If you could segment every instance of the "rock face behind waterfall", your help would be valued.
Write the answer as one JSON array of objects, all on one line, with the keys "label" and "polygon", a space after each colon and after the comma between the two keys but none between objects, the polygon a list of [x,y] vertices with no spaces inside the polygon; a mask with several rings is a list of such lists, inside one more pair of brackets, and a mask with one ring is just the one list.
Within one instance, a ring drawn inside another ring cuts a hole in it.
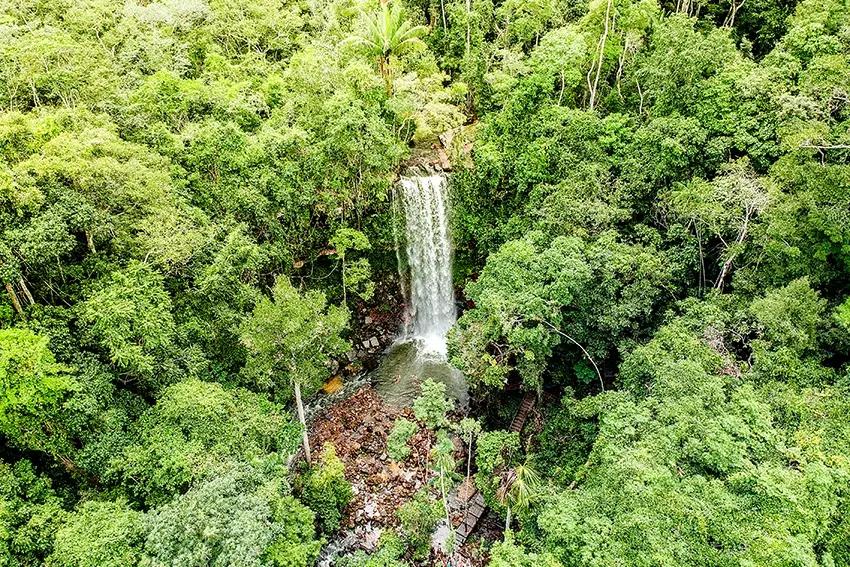
[{"label": "rock face behind waterfall", "polygon": [[431,171],[423,174],[402,176],[399,181],[400,189],[398,197],[403,204],[405,223],[405,249],[409,272],[408,286],[409,302],[409,321],[408,335],[421,344],[422,352],[445,355],[446,345],[446,334],[456,319],[455,299],[452,278],[452,250],[449,217],[448,179],[444,173]]}]

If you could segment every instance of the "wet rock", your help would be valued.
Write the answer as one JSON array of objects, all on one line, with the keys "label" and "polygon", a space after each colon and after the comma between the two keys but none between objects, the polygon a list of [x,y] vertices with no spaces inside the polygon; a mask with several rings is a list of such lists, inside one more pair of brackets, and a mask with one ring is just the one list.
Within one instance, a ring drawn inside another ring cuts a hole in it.
[{"label": "wet rock", "polygon": [[364,506],[363,510],[364,516],[368,519],[374,519],[380,516],[378,509],[377,504],[371,502],[367,502]]},{"label": "wet rock", "polygon": [[378,542],[383,530],[379,528],[372,527],[369,529],[365,530],[362,535],[361,546],[368,551],[374,550],[377,546]]}]

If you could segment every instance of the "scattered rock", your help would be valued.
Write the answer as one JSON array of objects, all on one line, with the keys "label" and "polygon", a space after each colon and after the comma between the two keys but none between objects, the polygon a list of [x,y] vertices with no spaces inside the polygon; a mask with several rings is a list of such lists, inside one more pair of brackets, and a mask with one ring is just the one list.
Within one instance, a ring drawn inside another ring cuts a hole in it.
[{"label": "scattered rock", "polygon": [[[371,386],[365,385],[347,398],[335,402],[312,422],[310,430],[311,442],[317,447],[328,441],[333,444],[345,467],[346,478],[351,482],[355,496],[348,510],[344,525],[353,528],[368,522],[378,529],[394,526],[397,522],[395,511],[400,505],[409,500],[426,479],[432,478],[434,474],[427,466],[427,450],[433,443],[433,435],[423,430],[419,432],[411,443],[412,455],[402,463],[395,462],[386,454],[386,440],[392,424],[399,417],[413,418],[412,411],[386,405]],[[363,542],[363,537],[357,537],[358,542]]]},{"label": "scattered rock", "polygon": [[366,316],[364,320],[364,324],[367,325],[371,325],[373,322],[373,320],[371,316]]},{"label": "scattered rock", "polygon": [[383,530],[380,528],[374,527],[364,531],[361,542],[361,546],[370,551],[374,550],[377,546],[378,542]]},{"label": "scattered rock", "polygon": [[377,337],[374,336],[369,339],[369,343],[372,347],[376,347],[380,346],[380,342],[379,342]]},{"label": "scattered rock", "polygon": [[377,505],[372,502],[366,502],[363,508],[364,516],[369,519],[373,519],[379,516],[378,509]]}]

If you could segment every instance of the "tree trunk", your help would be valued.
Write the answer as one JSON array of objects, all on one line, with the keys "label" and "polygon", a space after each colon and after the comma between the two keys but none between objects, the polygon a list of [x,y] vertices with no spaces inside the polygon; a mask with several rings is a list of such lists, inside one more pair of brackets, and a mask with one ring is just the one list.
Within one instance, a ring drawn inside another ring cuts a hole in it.
[{"label": "tree trunk", "polygon": [[311,454],[308,434],[300,388],[300,384],[297,380],[293,380],[296,400],[297,411],[299,420],[302,426],[302,439],[305,456],[307,463],[311,464]]},{"label": "tree trunk", "polygon": [[445,485],[445,471],[441,466],[440,474],[441,490],[444,508],[446,516],[447,523],[447,527],[450,531],[452,529],[452,525],[451,521],[446,488]]},{"label": "tree trunk", "polygon": [[19,316],[23,319],[25,319],[25,316],[22,307],[15,291],[11,283],[6,281],[5,287],[8,294],[12,303],[13,307]]},{"label": "tree trunk", "polygon": [[[473,434],[471,431],[469,435],[468,446],[467,467],[466,478],[465,483],[468,489],[471,489],[471,466],[472,452]],[[465,501],[464,514],[468,512],[469,507],[469,503],[471,499],[471,495],[468,494],[468,496]]]},{"label": "tree trunk", "polygon": [[505,533],[509,532],[511,521],[511,510],[509,505],[507,508],[505,527]]},{"label": "tree trunk", "polygon": [[[715,283],[714,288],[719,291],[722,291],[726,278],[731,270],[734,261],[738,253],[732,252],[722,265],[721,271]],[[748,230],[748,223],[754,211],[747,207],[743,221],[743,224],[740,230],[734,245],[738,246],[742,245],[747,236]]]},{"label": "tree trunk", "polygon": [[596,96],[601,74],[601,68],[604,62],[604,52],[610,28],[610,24],[609,19],[612,6],[612,0],[608,0],[606,8],[603,32],[598,43],[599,48],[599,58],[595,68],[595,77],[591,83],[591,76],[594,70],[593,64],[587,76],[589,89],[589,110],[593,111],[596,101]]},{"label": "tree trunk", "polygon": [[26,282],[21,275],[18,282],[22,292],[24,296],[27,300],[30,305],[34,305],[35,303],[34,299],[26,284]]},{"label": "tree trunk", "polygon": [[347,296],[345,271],[345,261],[342,257],[341,264],[342,277],[343,299],[344,303],[347,307]]},{"label": "tree trunk", "polygon": [[387,97],[391,97],[393,93],[393,88],[392,81],[390,76],[389,61],[389,57],[381,56],[379,61],[379,65],[380,71],[385,84],[385,89]]},{"label": "tree trunk", "polygon": [[468,483],[471,475],[471,469],[472,449],[473,435],[471,432],[470,435],[468,445],[467,473],[466,475]]},{"label": "tree trunk", "polygon": [[465,54],[468,58],[471,50],[471,24],[470,20],[471,14],[471,0],[466,0],[466,9],[467,23],[466,36],[466,49]]},{"label": "tree trunk", "polygon": [[94,242],[92,233],[89,231],[85,231],[86,240],[88,249],[89,249],[92,254],[96,254],[97,252]]}]

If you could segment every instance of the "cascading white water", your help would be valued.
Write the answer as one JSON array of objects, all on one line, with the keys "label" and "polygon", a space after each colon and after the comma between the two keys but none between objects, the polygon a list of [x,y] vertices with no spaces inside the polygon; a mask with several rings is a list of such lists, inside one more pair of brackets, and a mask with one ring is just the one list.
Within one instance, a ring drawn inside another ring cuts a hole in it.
[{"label": "cascading white water", "polygon": [[452,283],[452,249],[448,215],[450,211],[447,177],[441,173],[429,172],[422,175],[409,174],[401,177],[393,199],[395,230],[400,277],[407,300],[407,322],[403,334],[386,352],[379,366],[370,375],[372,383],[385,402],[401,407],[409,406],[420,393],[422,381],[427,378],[446,384],[448,397],[458,401],[461,408],[468,407],[468,389],[463,375],[446,360],[446,335],[456,320],[455,298]]},{"label": "cascading white water", "polygon": [[409,335],[420,344],[423,354],[434,354],[444,356],[446,352],[446,334],[456,320],[456,312],[452,278],[452,250],[448,216],[447,178],[443,173],[400,178],[401,196],[404,208],[406,233],[406,251],[410,271],[409,284]]}]

